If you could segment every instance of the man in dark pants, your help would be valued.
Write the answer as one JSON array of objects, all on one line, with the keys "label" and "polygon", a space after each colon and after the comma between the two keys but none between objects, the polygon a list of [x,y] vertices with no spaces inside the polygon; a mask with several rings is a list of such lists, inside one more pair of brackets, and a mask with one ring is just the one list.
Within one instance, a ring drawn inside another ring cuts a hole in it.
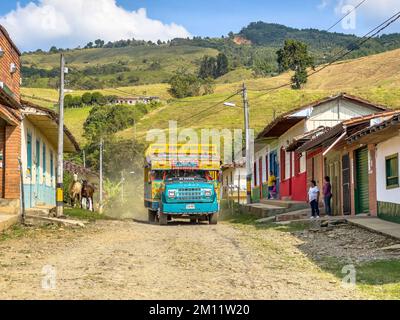
[{"label": "man in dark pants", "polygon": [[312,212],[311,220],[312,219],[316,218],[318,219],[320,218],[319,203],[320,191],[316,183],[317,182],[313,180],[312,179],[311,184],[308,194],[308,200],[310,204]]}]

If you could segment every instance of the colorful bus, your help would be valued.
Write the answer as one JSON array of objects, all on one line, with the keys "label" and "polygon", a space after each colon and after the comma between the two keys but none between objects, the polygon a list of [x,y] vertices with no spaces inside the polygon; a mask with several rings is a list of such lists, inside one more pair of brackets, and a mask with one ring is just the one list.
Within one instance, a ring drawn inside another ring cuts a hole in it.
[{"label": "colorful bus", "polygon": [[199,145],[179,144],[173,145],[169,144],[163,145],[155,144],[150,146],[146,153],[144,173],[144,180],[145,206],[148,210],[149,222],[153,223],[157,222],[161,225],[166,225],[174,219],[188,218],[192,222],[207,221],[211,224],[218,224],[220,205],[220,194],[221,160],[215,145]]}]

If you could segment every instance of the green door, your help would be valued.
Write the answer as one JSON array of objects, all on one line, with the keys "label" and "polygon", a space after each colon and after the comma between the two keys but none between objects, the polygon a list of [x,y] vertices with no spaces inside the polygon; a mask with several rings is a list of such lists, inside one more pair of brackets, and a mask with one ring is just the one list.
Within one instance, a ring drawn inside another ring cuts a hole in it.
[{"label": "green door", "polygon": [[356,214],[362,214],[369,213],[369,188],[368,165],[368,148],[363,148],[356,151],[356,169],[355,167],[356,172],[355,177],[356,175],[356,190],[355,194],[356,198],[355,200],[356,210]]}]

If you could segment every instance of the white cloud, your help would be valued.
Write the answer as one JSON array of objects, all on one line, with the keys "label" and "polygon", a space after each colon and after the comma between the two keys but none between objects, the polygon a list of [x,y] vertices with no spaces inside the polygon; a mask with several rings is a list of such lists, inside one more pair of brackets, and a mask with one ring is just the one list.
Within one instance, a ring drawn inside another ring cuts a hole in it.
[{"label": "white cloud", "polygon": [[174,23],[166,24],[148,17],[145,8],[130,12],[117,5],[115,0],[39,0],[38,4],[32,1],[25,6],[18,5],[16,9],[1,17],[0,22],[8,31],[18,46],[25,50],[30,50],[40,48],[48,48],[52,45],[64,48],[86,44],[88,42],[99,38],[108,41],[133,38],[143,40],[166,40],[178,37],[187,37],[191,35],[184,27]]}]

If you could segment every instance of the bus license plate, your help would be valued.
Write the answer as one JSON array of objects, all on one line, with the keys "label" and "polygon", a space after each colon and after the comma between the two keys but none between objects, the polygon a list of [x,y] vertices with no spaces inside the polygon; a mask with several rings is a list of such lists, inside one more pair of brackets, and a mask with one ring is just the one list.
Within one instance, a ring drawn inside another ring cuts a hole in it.
[{"label": "bus license plate", "polygon": [[194,210],[195,209],[195,205],[193,204],[188,204],[190,205],[186,205],[186,209],[189,210]]}]

